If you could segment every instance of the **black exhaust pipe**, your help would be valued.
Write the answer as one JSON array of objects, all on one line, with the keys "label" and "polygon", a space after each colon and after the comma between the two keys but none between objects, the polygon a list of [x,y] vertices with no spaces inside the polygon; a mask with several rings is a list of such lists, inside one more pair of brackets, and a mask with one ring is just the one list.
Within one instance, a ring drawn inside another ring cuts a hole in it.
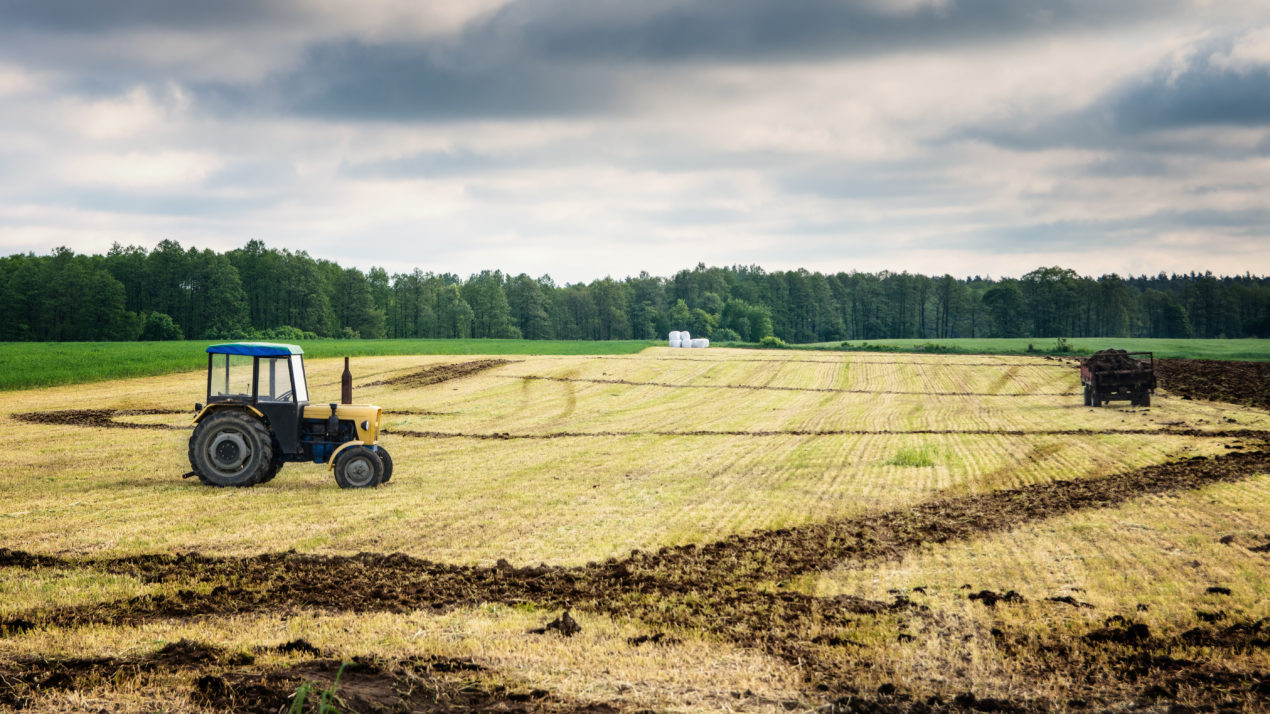
[{"label": "black exhaust pipe", "polygon": [[352,404],[352,377],[349,365],[349,357],[345,357],[344,362],[344,370],[341,379],[341,402],[344,404]]}]

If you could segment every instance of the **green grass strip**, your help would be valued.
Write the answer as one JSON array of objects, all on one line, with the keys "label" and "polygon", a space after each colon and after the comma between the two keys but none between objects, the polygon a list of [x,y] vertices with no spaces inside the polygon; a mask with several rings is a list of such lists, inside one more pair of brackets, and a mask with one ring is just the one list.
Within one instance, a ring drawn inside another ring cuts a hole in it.
[{"label": "green grass strip", "polygon": [[[206,347],[216,341],[176,341],[172,342],[126,342],[70,343],[62,342],[0,343],[0,391],[56,386],[131,377],[152,376],[177,372],[203,370],[207,365]],[[310,340],[299,343],[308,358],[404,355],[588,355],[633,354],[660,342],[640,341],[557,341],[486,339],[386,339],[382,340]]]}]

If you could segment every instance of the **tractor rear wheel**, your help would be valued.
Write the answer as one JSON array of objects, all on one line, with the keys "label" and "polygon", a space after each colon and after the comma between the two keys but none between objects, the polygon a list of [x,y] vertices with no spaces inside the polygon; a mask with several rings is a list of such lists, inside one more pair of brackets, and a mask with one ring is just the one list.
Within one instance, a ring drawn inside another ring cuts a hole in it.
[{"label": "tractor rear wheel", "polygon": [[273,479],[282,469],[285,462],[279,460],[276,455],[260,478],[258,483],[265,483]]},{"label": "tractor rear wheel", "polygon": [[393,473],[393,462],[391,457],[387,450],[381,446],[376,446],[376,452],[383,464],[383,475],[381,480],[381,484],[388,483]]},{"label": "tractor rear wheel", "polygon": [[367,446],[358,445],[348,447],[336,457],[333,466],[336,482],[342,488],[376,488],[382,482],[384,471],[384,463],[376,452]]},{"label": "tractor rear wheel", "polygon": [[221,487],[248,487],[260,482],[273,461],[272,440],[267,429],[261,420],[245,412],[224,410],[211,415],[199,423],[189,441],[188,455],[192,468],[204,484]]}]

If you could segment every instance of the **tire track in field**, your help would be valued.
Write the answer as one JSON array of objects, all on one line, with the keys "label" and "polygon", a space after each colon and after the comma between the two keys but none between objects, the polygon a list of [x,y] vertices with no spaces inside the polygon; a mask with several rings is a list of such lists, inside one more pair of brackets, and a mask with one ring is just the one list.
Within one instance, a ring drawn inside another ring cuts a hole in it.
[{"label": "tire track in field", "polygon": [[758,385],[715,384],[711,385],[679,384],[660,382],[639,382],[622,379],[611,379],[562,377],[535,375],[498,375],[503,378],[510,379],[622,385],[631,386],[649,386],[676,389],[701,389],[705,390],[720,389],[802,392],[811,393],[837,393],[891,395],[979,397],[1022,397],[1057,396],[1070,397],[1079,396],[1079,392],[1051,392],[1009,393],[1005,394],[986,392],[937,392],[902,390],[793,387]]},{"label": "tire track in field", "polygon": [[572,438],[643,437],[767,437],[790,436],[822,437],[837,436],[936,435],[1027,436],[1093,436],[1108,435],[1185,436],[1189,437],[1265,439],[1270,438],[1270,430],[1214,430],[1166,428],[1086,429],[1036,429],[1032,430],[974,429],[847,429],[731,430],[693,430],[673,431],[667,430],[621,431],[610,430],[589,432],[562,431],[532,434],[528,433],[493,432],[483,433],[382,429],[383,434],[425,439],[467,439],[500,441],[513,440],[547,440]]},{"label": "tire track in field", "polygon": [[789,359],[762,359],[748,358],[738,359],[728,358],[712,359],[688,357],[648,357],[642,356],[620,357],[605,357],[601,356],[593,359],[628,361],[687,362],[705,362],[717,364],[725,364],[737,362],[779,364],[788,363],[829,364],[834,365],[842,364],[891,365],[917,365],[951,367],[996,367],[1000,368],[1017,367],[1034,367],[1074,369],[1074,365],[1045,363],[964,362],[880,360],[845,359],[841,360]]}]

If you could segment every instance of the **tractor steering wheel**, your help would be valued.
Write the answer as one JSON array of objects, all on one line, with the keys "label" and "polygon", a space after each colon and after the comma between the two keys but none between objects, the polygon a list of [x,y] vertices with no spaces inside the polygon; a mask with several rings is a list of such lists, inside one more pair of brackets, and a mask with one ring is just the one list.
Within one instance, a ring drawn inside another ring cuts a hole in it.
[{"label": "tractor steering wheel", "polygon": [[276,396],[276,401],[284,401],[291,400],[293,395],[293,391],[291,389]]}]

